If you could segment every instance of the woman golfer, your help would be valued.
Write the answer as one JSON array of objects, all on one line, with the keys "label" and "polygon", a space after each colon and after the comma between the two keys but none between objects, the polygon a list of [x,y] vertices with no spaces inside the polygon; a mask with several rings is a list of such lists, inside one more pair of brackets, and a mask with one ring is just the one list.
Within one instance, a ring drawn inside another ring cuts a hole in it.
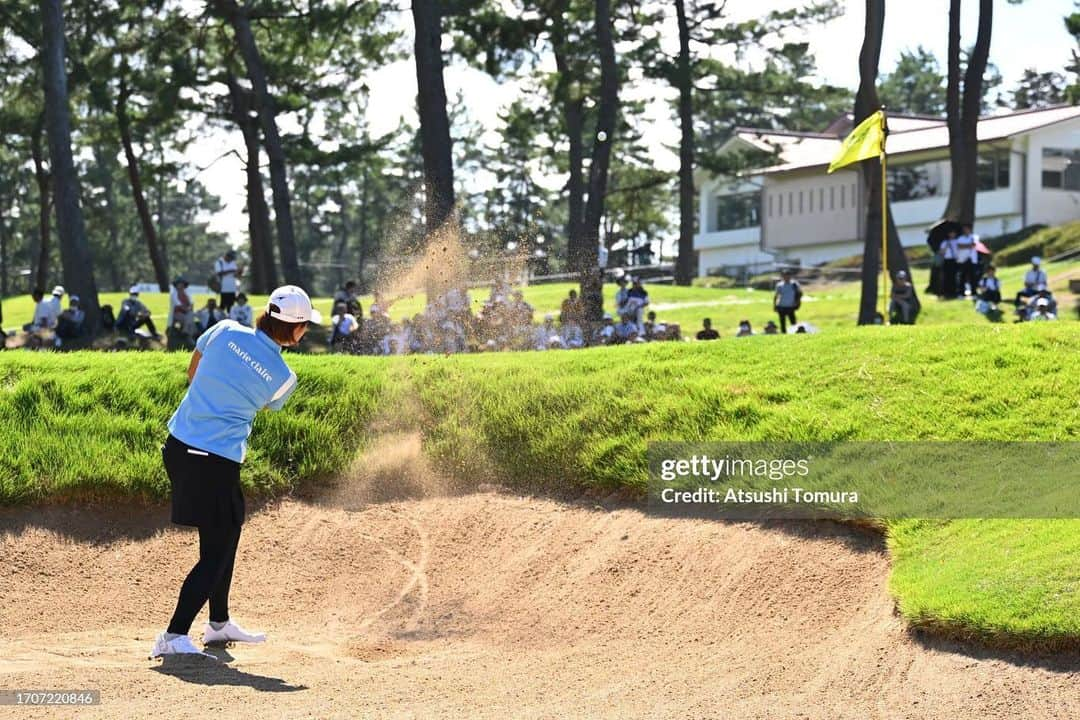
[{"label": "woman golfer", "polygon": [[280,410],[296,386],[296,377],[283,360],[281,347],[296,345],[306,332],[308,322],[321,321],[307,294],[296,285],[276,288],[254,329],[229,320],[219,322],[199,337],[188,369],[189,389],[168,424],[170,434],[162,449],[164,462],[171,483],[172,523],[199,528],[199,559],[183,582],[169,627],[155,639],[151,657],[173,654],[203,654],[188,637],[191,625],[205,604],[209,601],[209,622],[204,631],[204,642],[263,642],[266,635],[247,632],[230,619],[228,599],[236,551],[246,508],[240,486],[240,470],[254,418],[260,409]]}]

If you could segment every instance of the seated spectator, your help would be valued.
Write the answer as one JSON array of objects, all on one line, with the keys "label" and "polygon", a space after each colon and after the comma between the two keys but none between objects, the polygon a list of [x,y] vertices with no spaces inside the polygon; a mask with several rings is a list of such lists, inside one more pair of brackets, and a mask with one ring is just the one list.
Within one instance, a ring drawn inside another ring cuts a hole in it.
[{"label": "seated spectator", "polygon": [[57,345],[59,346],[61,340],[69,340],[77,338],[82,335],[85,318],[85,313],[80,306],[80,298],[76,295],[70,295],[69,300],[69,307],[61,313],[56,326]]},{"label": "seated spectator", "polygon": [[145,326],[155,339],[160,338],[151,318],[150,310],[139,300],[139,291],[137,286],[132,286],[129,291],[129,296],[121,303],[120,312],[116,319],[116,328],[133,336],[138,328]]},{"label": "seated spectator", "polygon": [[229,318],[247,327],[254,327],[253,310],[248,302],[248,298],[245,293],[241,292],[237,294],[236,303],[229,311]]},{"label": "seated spectator", "polygon": [[340,345],[347,341],[351,335],[359,329],[359,324],[355,316],[348,312],[348,307],[346,302],[335,302],[334,311],[331,317],[331,332],[327,341],[332,347]]},{"label": "seated spectator", "polygon": [[36,288],[31,293],[31,297],[35,305],[34,315],[32,321],[23,326],[23,330],[29,332],[50,329],[55,326],[57,320],[53,316],[53,305],[51,300],[45,300],[43,290]]},{"label": "seated spectator", "polygon": [[914,288],[905,270],[900,270],[896,274],[892,287],[889,311],[890,315],[890,321],[895,324],[914,324],[918,312]]},{"label": "seated spectator", "polygon": [[979,281],[977,295],[979,299],[992,304],[1000,303],[1002,298],[1001,291],[1001,282],[996,276],[996,267],[990,264],[986,269],[984,275]]},{"label": "seated spectator", "polygon": [[554,343],[558,346],[562,346],[562,340],[554,323],[554,316],[551,314],[546,314],[543,323],[537,327],[534,333],[533,346],[534,350],[548,350]]},{"label": "seated spectator", "polygon": [[62,299],[65,293],[63,286],[58,285],[53,288],[50,298],[46,298],[46,302],[50,304],[51,310],[50,314],[53,319],[53,323],[51,327],[55,327],[56,322],[62,311]]},{"label": "seated spectator", "polygon": [[359,291],[357,283],[351,280],[345,283],[343,287],[336,291],[333,297],[335,307],[340,303],[346,304],[346,313],[351,315],[359,322],[362,315],[362,309],[359,297]]},{"label": "seated spectator", "polygon": [[615,333],[615,328],[612,315],[606,312],[603,316],[602,325],[597,329],[596,333],[595,344],[602,345],[614,344],[617,340]]},{"label": "seated spectator", "polygon": [[564,322],[560,329],[560,334],[563,347],[574,349],[584,347],[584,337],[580,326],[575,322]]},{"label": "seated spectator", "polygon": [[1026,299],[1037,295],[1039,285],[1044,286],[1048,284],[1048,277],[1045,271],[1041,270],[1041,258],[1037,256],[1031,258],[1032,268],[1025,273],[1024,280],[1024,288],[1018,292],[1015,298],[1015,304],[1018,308]]},{"label": "seated spectator", "polygon": [[371,304],[371,316],[374,317],[377,315],[389,319],[390,315],[390,307],[393,303],[392,301],[384,299],[381,293],[377,289],[375,292],[375,298]]},{"label": "seated spectator", "polygon": [[773,320],[769,320],[764,327],[763,334],[770,335],[774,335],[779,334],[779,328]]},{"label": "seated spectator", "polygon": [[1040,297],[1035,301],[1033,310],[1028,319],[1034,321],[1057,320],[1057,315],[1052,310],[1050,300],[1044,297]]},{"label": "seated spectator", "polygon": [[635,321],[635,313],[628,310],[622,314],[620,323],[616,324],[614,330],[615,337],[618,342],[632,342],[636,340],[638,336],[637,325]]},{"label": "seated spectator", "polygon": [[696,340],[712,340],[719,339],[720,335],[716,330],[712,328],[712,323],[710,318],[705,318],[703,321],[703,328],[696,335]]},{"label": "seated spectator", "polygon": [[752,328],[750,322],[747,320],[742,320],[740,322],[736,337],[741,337],[752,336],[753,334]]},{"label": "seated spectator", "polygon": [[204,308],[198,311],[195,316],[196,330],[199,335],[222,320],[226,319],[224,313],[218,309],[216,300],[213,298],[209,298]]}]

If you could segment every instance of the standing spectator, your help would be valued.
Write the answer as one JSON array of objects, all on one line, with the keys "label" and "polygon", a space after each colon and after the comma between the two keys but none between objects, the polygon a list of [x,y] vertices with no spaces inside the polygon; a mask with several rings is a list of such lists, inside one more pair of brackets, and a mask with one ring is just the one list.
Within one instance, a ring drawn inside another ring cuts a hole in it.
[{"label": "standing spectator", "polygon": [[627,287],[627,279],[624,274],[616,279],[616,283],[618,286],[615,296],[615,309],[620,318],[623,313],[626,303],[629,297],[629,291]]},{"label": "standing spectator", "polygon": [[634,320],[637,327],[638,335],[644,335],[644,330],[643,319],[644,309],[649,303],[648,293],[643,287],[640,277],[634,277],[632,280],[632,287],[628,292],[628,296],[626,304],[628,311],[634,312]]},{"label": "standing spectator", "polygon": [[957,290],[957,295],[968,296],[974,294],[978,259],[975,245],[979,238],[974,234],[971,224],[964,224],[962,228],[962,233],[956,238],[955,245],[956,259],[960,279]]},{"label": "standing spectator", "polygon": [[703,321],[703,328],[696,335],[696,340],[714,340],[719,339],[720,335],[716,330],[712,328],[712,323],[710,318],[705,318]]},{"label": "standing spectator", "polygon": [[1038,255],[1031,258],[1032,268],[1025,273],[1024,280],[1024,288],[1016,294],[1015,305],[1019,308],[1026,298],[1032,297],[1038,294],[1038,289],[1040,285],[1044,286],[1048,284],[1048,277],[1045,271],[1041,270],[1041,259]]},{"label": "standing spectator", "polygon": [[609,252],[605,244],[601,241],[598,246],[598,267],[601,271],[606,268],[608,263]]},{"label": "standing spectator", "polygon": [[956,282],[957,272],[957,232],[950,230],[939,248],[939,253],[942,258],[942,291],[945,299],[953,299],[957,294],[957,286]]},{"label": "standing spectator", "polygon": [[197,333],[201,336],[205,331],[219,322],[225,319],[225,315],[217,306],[216,301],[212,298],[208,298],[204,308],[198,311],[195,317]]},{"label": "standing spectator", "polygon": [[169,328],[174,330],[185,336],[194,337],[194,309],[193,302],[188,292],[188,281],[184,276],[179,276],[173,280],[173,286],[170,290],[169,307],[167,322]]},{"label": "standing spectator", "polygon": [[342,288],[335,292],[333,297],[335,306],[339,303],[345,303],[347,313],[353,315],[358,322],[362,316],[362,309],[359,297],[359,291],[357,283],[351,280],[346,282]]},{"label": "standing spectator", "polygon": [[572,323],[577,324],[581,322],[581,303],[578,298],[578,294],[575,289],[571,289],[567,297],[562,301],[559,321],[563,324]]},{"label": "standing spectator", "polygon": [[254,327],[253,309],[248,303],[248,299],[245,293],[241,292],[237,294],[236,303],[228,313],[228,318],[234,320],[246,327]]},{"label": "standing spectator", "polygon": [[793,279],[793,273],[792,269],[784,268],[781,273],[782,279],[776,286],[773,301],[774,308],[779,317],[781,333],[786,333],[786,321],[790,320],[793,325],[797,323],[795,312],[801,305],[802,290],[798,282]]},{"label": "standing spectator", "polygon": [[145,326],[151,333],[155,339],[160,338],[151,318],[150,310],[140,301],[138,286],[131,286],[128,298],[121,303],[120,311],[116,321],[117,328],[132,336],[139,327]]},{"label": "standing spectator", "polygon": [[915,293],[913,286],[905,270],[901,270],[896,273],[891,292],[891,298],[889,311],[892,322],[898,324],[914,324],[917,313]]},{"label": "standing spectator", "polygon": [[235,260],[236,254],[234,250],[229,249],[215,263],[214,269],[220,284],[220,302],[221,310],[225,313],[229,313],[235,301],[238,288],[238,278],[241,272]]},{"label": "standing spectator", "polygon": [[329,344],[333,347],[340,345],[352,335],[359,328],[359,324],[355,316],[348,312],[348,308],[346,302],[336,302],[334,309],[334,313],[331,317],[331,333],[329,339]]},{"label": "standing spectator", "polygon": [[1000,279],[996,277],[996,267],[993,265],[989,265],[986,270],[984,275],[980,280],[978,284],[978,298],[988,303],[996,304],[1002,302],[1001,287]]}]

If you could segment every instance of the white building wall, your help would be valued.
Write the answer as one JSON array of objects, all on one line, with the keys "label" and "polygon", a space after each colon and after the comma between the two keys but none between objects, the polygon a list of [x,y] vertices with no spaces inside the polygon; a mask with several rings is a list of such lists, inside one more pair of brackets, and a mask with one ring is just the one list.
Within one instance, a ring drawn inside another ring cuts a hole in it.
[{"label": "white building wall", "polygon": [[845,240],[853,240],[859,236],[858,198],[861,191],[858,172],[847,170],[828,175],[822,171],[811,173],[770,175],[765,178],[762,215],[765,225],[763,248],[768,250],[791,251],[804,247]]},{"label": "white building wall", "polygon": [[1080,119],[1056,125],[1031,133],[1028,137],[1027,149],[1028,161],[1028,224],[1040,224],[1054,225],[1080,219],[1080,192],[1042,187],[1042,148],[1080,149]]}]

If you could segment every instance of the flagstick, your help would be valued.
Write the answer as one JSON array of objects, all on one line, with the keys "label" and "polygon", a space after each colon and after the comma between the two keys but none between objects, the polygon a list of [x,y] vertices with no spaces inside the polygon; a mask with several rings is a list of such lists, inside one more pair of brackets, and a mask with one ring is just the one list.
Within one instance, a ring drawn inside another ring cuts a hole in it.
[{"label": "flagstick", "polygon": [[887,246],[887,158],[885,146],[886,140],[886,131],[885,108],[882,107],[881,123],[882,127],[880,156],[881,174],[881,211],[882,257],[883,293],[883,321],[886,325],[890,324],[888,308],[888,283]]}]

